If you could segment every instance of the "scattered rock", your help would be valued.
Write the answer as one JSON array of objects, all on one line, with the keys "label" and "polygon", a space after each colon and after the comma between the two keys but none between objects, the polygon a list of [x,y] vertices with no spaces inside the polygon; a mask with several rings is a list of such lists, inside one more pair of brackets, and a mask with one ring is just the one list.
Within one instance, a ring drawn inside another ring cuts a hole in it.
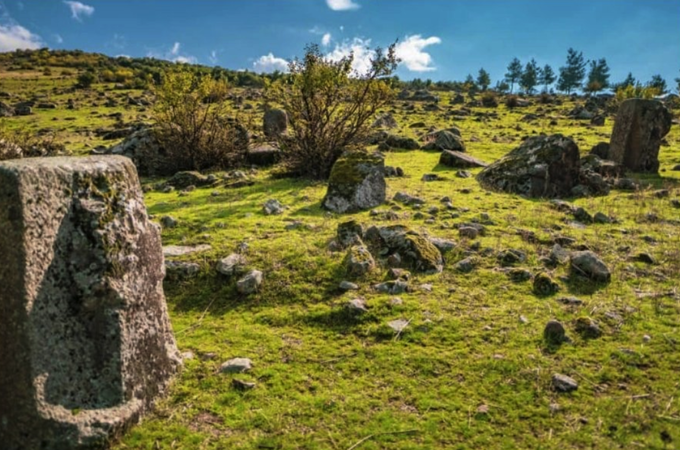
[{"label": "scattered rock", "polygon": [[488,165],[484,162],[462,152],[446,150],[441,153],[439,163],[445,166],[455,168],[464,168],[487,167]]},{"label": "scattered rock", "polygon": [[288,127],[288,117],[285,110],[273,108],[268,110],[264,113],[263,120],[263,132],[268,139],[275,139],[285,133]]},{"label": "scattered rock", "polygon": [[537,274],[534,278],[533,285],[533,291],[536,295],[543,296],[548,296],[557,293],[560,289],[559,285],[547,274],[544,272],[542,272]]},{"label": "scattered rock", "polygon": [[346,302],[345,306],[350,313],[357,314],[362,314],[368,311],[366,303],[363,298],[356,298]]},{"label": "scattered rock", "polygon": [[269,199],[264,203],[263,207],[263,211],[265,215],[279,215],[283,213],[286,209],[278,200],[274,199]]},{"label": "scattered rock", "polygon": [[322,203],[323,207],[337,213],[345,213],[374,208],[384,202],[386,198],[386,184],[384,176],[384,157],[379,154],[370,154],[358,152],[343,155],[334,165],[328,183],[327,193]]},{"label": "scattered rock", "polygon": [[178,220],[171,216],[163,216],[160,220],[161,224],[163,228],[173,228],[177,227],[179,223]]},{"label": "scattered rock", "polygon": [[588,317],[579,317],[575,322],[575,329],[583,338],[588,339],[594,339],[599,337],[603,334],[600,328],[594,320]]},{"label": "scattered rock", "polygon": [[223,363],[220,367],[220,372],[225,373],[241,373],[249,371],[252,369],[252,361],[248,358],[233,358]]},{"label": "scattered rock", "polygon": [[552,385],[554,389],[560,392],[569,392],[574,391],[578,389],[578,383],[572,378],[562,374],[556,373],[552,375]]},{"label": "scattered rock", "polygon": [[365,275],[375,269],[375,262],[373,257],[368,248],[362,243],[351,246],[346,256],[345,261],[346,270],[349,277],[360,277]]},{"label": "scattered rock", "polygon": [[572,272],[578,275],[584,276],[598,282],[609,282],[611,278],[611,274],[604,262],[591,251],[579,251],[581,252],[576,252],[571,255],[571,264]]},{"label": "scattered rock", "polygon": [[246,258],[240,254],[234,253],[218,261],[216,269],[218,273],[228,276],[232,276],[243,272],[247,263]]},{"label": "scattered rock", "polygon": [[201,252],[209,250],[213,247],[207,244],[200,244],[202,245],[185,246],[173,245],[163,246],[163,253],[164,257],[174,257],[187,255],[189,254]]},{"label": "scattered rock", "polygon": [[568,341],[565,328],[560,322],[555,320],[551,320],[546,324],[543,335],[545,340],[550,344],[554,345],[558,345]]},{"label": "scattered rock", "polygon": [[339,289],[343,291],[359,290],[359,286],[357,284],[347,281],[342,281],[339,285]]},{"label": "scattered rock", "polygon": [[238,292],[242,294],[247,295],[254,293],[258,290],[262,283],[263,279],[263,273],[258,270],[252,270],[237,281],[237,288]]}]

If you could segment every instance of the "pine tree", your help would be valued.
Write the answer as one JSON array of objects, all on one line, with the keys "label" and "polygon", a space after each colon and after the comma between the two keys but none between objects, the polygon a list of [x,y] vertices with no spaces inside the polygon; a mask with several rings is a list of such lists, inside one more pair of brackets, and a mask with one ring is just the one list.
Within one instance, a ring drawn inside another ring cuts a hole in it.
[{"label": "pine tree", "polygon": [[680,93],[680,77],[675,79],[676,83],[677,83],[676,90],[678,93],[679,95]]},{"label": "pine tree", "polygon": [[544,85],[544,92],[548,92],[548,86],[549,86],[556,81],[556,76],[551,66],[546,64],[542,69],[540,73],[540,76],[538,80],[539,84]]},{"label": "pine tree", "polygon": [[465,87],[466,89],[469,94],[473,94],[477,92],[478,91],[478,87],[475,81],[475,80],[471,74],[468,74],[464,82]]},{"label": "pine tree", "polygon": [[584,90],[587,92],[598,92],[607,88],[610,86],[609,81],[610,74],[606,59],[603,58],[596,61],[590,61],[590,70],[588,74],[588,80]]},{"label": "pine tree", "polygon": [[666,93],[667,89],[667,85],[665,80],[659,75],[658,74],[653,76],[651,80],[647,83],[647,86],[653,88],[657,89],[659,93],[659,95]]},{"label": "pine tree", "polygon": [[507,67],[508,72],[505,75],[505,79],[510,85],[510,92],[512,93],[514,88],[514,84],[520,80],[523,72],[523,68],[521,63],[519,59],[515,57]]},{"label": "pine tree", "polygon": [[520,84],[526,93],[530,94],[534,92],[534,87],[538,84],[538,80],[540,69],[538,65],[533,58],[525,67],[520,80]]},{"label": "pine tree", "polygon": [[484,68],[480,68],[477,79],[477,84],[481,89],[482,91],[486,91],[488,87],[491,83],[490,75],[489,74]]},{"label": "pine tree", "polygon": [[575,89],[579,88],[581,85],[585,76],[585,71],[586,63],[581,52],[577,52],[572,48],[568,48],[566,66],[560,67],[559,71],[560,73],[557,86],[558,90],[565,92],[569,94]]}]

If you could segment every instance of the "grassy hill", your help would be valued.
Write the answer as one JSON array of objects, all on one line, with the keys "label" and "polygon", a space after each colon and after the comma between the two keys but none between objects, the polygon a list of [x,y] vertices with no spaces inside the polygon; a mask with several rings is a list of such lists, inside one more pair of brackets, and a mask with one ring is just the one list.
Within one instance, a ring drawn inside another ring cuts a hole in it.
[{"label": "grassy hill", "polygon": [[[234,188],[225,183],[184,193],[158,191],[159,179],[144,179],[147,208],[156,221],[171,215],[179,225],[162,230],[163,245],[209,244],[211,249],[170,259],[200,264],[195,277],[166,280],[165,291],[179,348],[186,353],[185,369],[155,412],[112,447],[116,449],[350,449],[677,448],[680,444],[680,222],[678,205],[680,173],[671,169],[680,162],[680,128],[675,124],[661,149],[660,176],[635,176],[643,187],[636,191],[613,191],[607,196],[572,200],[574,205],[615,218],[612,223],[583,225],[547,202],[483,190],[474,178],[459,178],[455,170],[438,165],[439,153],[418,150],[387,152],[386,165],[401,167],[407,176],[388,179],[388,198],[401,191],[423,198],[426,205],[414,207],[391,201],[373,211],[335,216],[320,207],[325,184],[271,176],[271,169],[244,170],[253,185]],[[144,91],[106,82],[84,89],[73,89],[77,72],[50,63],[50,74],[5,59],[0,79],[0,89],[16,101],[38,98],[56,104],[56,109],[34,109],[34,115],[5,118],[5,126],[57,132],[74,154],[85,154],[98,145],[110,145],[97,129],[113,129],[149,119],[148,106],[134,105],[126,99],[144,97]],[[395,101],[389,109],[399,124],[398,134],[418,138],[429,128],[458,127],[470,155],[490,163],[519,145],[524,136],[559,133],[573,137],[584,155],[598,142],[610,140],[612,117],[601,127],[566,117],[580,99],[561,98],[562,104],[488,108],[473,106],[468,117],[452,114],[451,93],[443,91],[437,110],[425,111],[422,103]],[[446,255],[443,274],[411,276],[411,291],[397,296],[378,293],[371,287],[387,276],[385,268],[357,281],[359,291],[342,292],[338,284],[347,278],[343,264],[344,252],[329,248],[339,223],[353,219],[365,225],[398,224],[457,243]],[[565,264],[546,270],[541,258],[549,255],[555,242],[571,241],[569,249],[588,248],[600,256],[612,271],[612,282],[604,286],[574,278]],[[239,295],[234,280],[216,273],[216,262],[243,247],[249,267],[264,271],[263,289],[252,296]],[[498,253],[510,249],[524,250],[528,259],[519,266],[535,274],[545,270],[561,286],[553,296],[535,296],[531,281],[513,281],[499,264]],[[543,339],[544,326],[552,319],[563,323],[572,342],[553,347]],[[235,357],[251,358],[254,369],[244,374],[220,374],[220,364]],[[568,394],[555,391],[550,382],[556,372],[576,379],[579,389]],[[603,335],[590,340],[577,332],[578,319],[587,317],[598,323]],[[482,222],[487,232],[474,240],[459,236],[457,224]],[[232,106],[259,126],[262,113],[257,100]],[[264,216],[261,205],[273,198],[288,207],[283,215]],[[346,303],[364,297],[369,311],[359,316],[347,312]],[[454,264],[471,254],[479,261],[471,273],[457,271]],[[387,323],[401,318],[408,324],[396,333]],[[437,173],[439,181],[421,181],[425,173]],[[650,254],[655,263],[639,262],[640,253]],[[454,208],[445,208],[442,198],[448,197]],[[70,98],[77,108],[66,109]],[[256,383],[250,390],[241,382]]]}]

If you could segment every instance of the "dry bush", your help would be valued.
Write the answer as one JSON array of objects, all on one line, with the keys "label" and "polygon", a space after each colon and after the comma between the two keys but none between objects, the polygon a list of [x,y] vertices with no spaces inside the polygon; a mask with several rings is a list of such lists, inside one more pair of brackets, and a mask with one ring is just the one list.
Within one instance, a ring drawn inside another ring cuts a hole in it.
[{"label": "dry bush", "polygon": [[178,71],[165,74],[162,83],[154,88],[156,100],[153,111],[154,129],[159,145],[164,148],[177,171],[183,170],[226,169],[234,167],[242,163],[248,150],[248,132],[236,119],[227,117],[227,106],[225,102],[227,87],[224,82],[215,80],[207,75],[202,76],[186,71]]},{"label": "dry bush", "polygon": [[40,136],[24,128],[10,129],[4,123],[0,122],[0,160],[5,160],[29,157],[62,156],[68,154],[64,145],[58,138],[56,134],[51,134]]},{"label": "dry bush", "polygon": [[358,73],[352,69],[353,55],[334,61],[325,57],[316,45],[310,45],[306,49],[304,58],[290,63],[291,82],[279,81],[268,89],[269,99],[287,111],[289,123],[288,133],[278,139],[287,171],[297,175],[318,179],[327,179],[336,160],[347,150],[362,149],[371,130],[370,126],[377,112],[393,98],[393,92],[386,80],[394,71],[398,62],[393,45],[385,52],[376,48],[370,67],[366,73]]},{"label": "dry bush", "polygon": [[505,103],[506,107],[510,108],[514,108],[518,106],[518,97],[515,95],[508,95],[507,97],[506,95]]}]

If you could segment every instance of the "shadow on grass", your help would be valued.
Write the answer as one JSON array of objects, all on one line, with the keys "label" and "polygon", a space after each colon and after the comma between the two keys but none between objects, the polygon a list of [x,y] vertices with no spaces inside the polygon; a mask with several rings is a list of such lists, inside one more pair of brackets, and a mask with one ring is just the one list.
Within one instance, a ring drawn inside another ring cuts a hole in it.
[{"label": "shadow on grass", "polygon": [[583,276],[572,274],[565,281],[566,286],[569,293],[575,295],[587,295],[589,296],[594,294],[598,291],[607,288],[610,283],[608,282],[597,282]]}]

